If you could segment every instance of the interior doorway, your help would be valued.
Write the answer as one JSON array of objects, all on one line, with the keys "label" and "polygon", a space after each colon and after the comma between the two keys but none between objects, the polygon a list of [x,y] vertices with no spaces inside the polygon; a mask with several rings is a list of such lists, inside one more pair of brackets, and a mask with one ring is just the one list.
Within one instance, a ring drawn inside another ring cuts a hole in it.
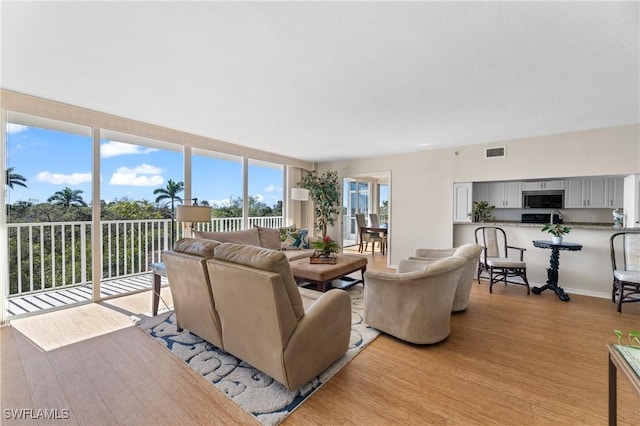
[{"label": "interior doorway", "polygon": [[[378,214],[380,225],[385,226],[390,226],[390,203],[391,199],[390,194],[390,172],[377,172],[351,176],[343,178],[343,198],[342,221],[343,248],[358,245],[358,229],[355,217],[356,213],[363,213],[368,221],[370,213]],[[390,233],[386,236],[390,239]]]}]

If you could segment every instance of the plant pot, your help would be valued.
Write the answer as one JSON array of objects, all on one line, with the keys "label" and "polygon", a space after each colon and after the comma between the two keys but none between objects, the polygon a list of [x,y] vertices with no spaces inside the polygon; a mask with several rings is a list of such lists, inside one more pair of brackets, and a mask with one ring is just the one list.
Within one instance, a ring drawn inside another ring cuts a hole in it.
[{"label": "plant pot", "polygon": [[557,245],[563,244],[562,243],[563,238],[562,236],[556,237],[557,236],[552,236],[552,244]]}]

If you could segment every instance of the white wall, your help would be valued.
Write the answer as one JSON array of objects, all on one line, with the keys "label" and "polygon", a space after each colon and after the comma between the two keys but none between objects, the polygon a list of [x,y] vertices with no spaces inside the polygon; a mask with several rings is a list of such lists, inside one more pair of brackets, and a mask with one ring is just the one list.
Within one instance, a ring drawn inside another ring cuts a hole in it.
[{"label": "white wall", "polygon": [[[640,124],[631,125],[522,139],[467,146],[455,150],[458,154],[455,158],[455,180],[460,182],[467,181],[489,181],[565,177],[607,175],[625,175],[637,173],[640,168]],[[506,145],[506,159],[483,159],[484,147]]]},{"label": "white wall", "polygon": [[[399,259],[412,255],[416,247],[442,247],[451,246],[452,236],[452,223],[451,218],[453,172],[449,158],[453,154],[448,149],[414,153],[410,155],[399,155],[320,164],[319,171],[337,170],[340,178],[368,173],[390,171],[390,232],[389,245],[392,264],[396,264]],[[339,238],[340,227],[336,226],[330,233],[332,237]]]},{"label": "white wall", "polygon": [[[390,195],[391,201],[389,251],[392,265],[397,265],[400,259],[413,255],[414,249],[422,247],[441,248],[453,246],[452,201],[452,187],[454,182],[528,179],[598,175],[614,175],[640,173],[640,124],[499,142],[492,142],[455,148],[416,152],[399,155],[323,163],[318,165],[318,171],[337,170],[340,177],[382,171],[391,171]],[[484,160],[484,148],[498,145],[507,147],[507,157],[503,159]],[[341,223],[330,232],[332,237],[340,238]]]}]

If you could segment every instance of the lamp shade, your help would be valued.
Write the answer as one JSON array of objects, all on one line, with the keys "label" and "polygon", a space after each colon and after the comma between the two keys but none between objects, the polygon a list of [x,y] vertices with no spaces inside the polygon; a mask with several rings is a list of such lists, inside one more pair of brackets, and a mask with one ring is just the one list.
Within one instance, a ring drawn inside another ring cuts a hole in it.
[{"label": "lamp shade", "polygon": [[292,200],[303,201],[307,201],[309,198],[309,191],[308,189],[300,188],[292,188],[291,191],[291,198]]},{"label": "lamp shade", "polygon": [[208,206],[200,206],[182,205],[178,205],[176,212],[176,220],[180,222],[211,222],[211,213],[212,209]]}]

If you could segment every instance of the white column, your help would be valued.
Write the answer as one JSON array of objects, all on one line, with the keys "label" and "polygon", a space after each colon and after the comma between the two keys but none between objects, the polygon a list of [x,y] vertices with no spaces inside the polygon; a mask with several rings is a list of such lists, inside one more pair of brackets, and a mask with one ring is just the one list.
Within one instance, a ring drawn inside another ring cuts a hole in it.
[{"label": "white column", "polygon": [[[8,321],[6,313],[7,303],[7,296],[9,289],[8,258],[8,249],[6,203],[6,173],[2,172],[0,179],[0,270],[0,326],[7,324]],[[6,170],[6,143],[7,121],[7,114],[5,110],[2,110],[2,116],[0,120],[2,128],[0,139],[0,164],[2,164],[2,170]]]},{"label": "white column", "polygon": [[101,218],[100,189],[100,129],[94,127],[92,130],[92,230],[91,234],[92,238],[92,300],[95,302],[100,300],[100,286],[102,266],[102,231]]}]

